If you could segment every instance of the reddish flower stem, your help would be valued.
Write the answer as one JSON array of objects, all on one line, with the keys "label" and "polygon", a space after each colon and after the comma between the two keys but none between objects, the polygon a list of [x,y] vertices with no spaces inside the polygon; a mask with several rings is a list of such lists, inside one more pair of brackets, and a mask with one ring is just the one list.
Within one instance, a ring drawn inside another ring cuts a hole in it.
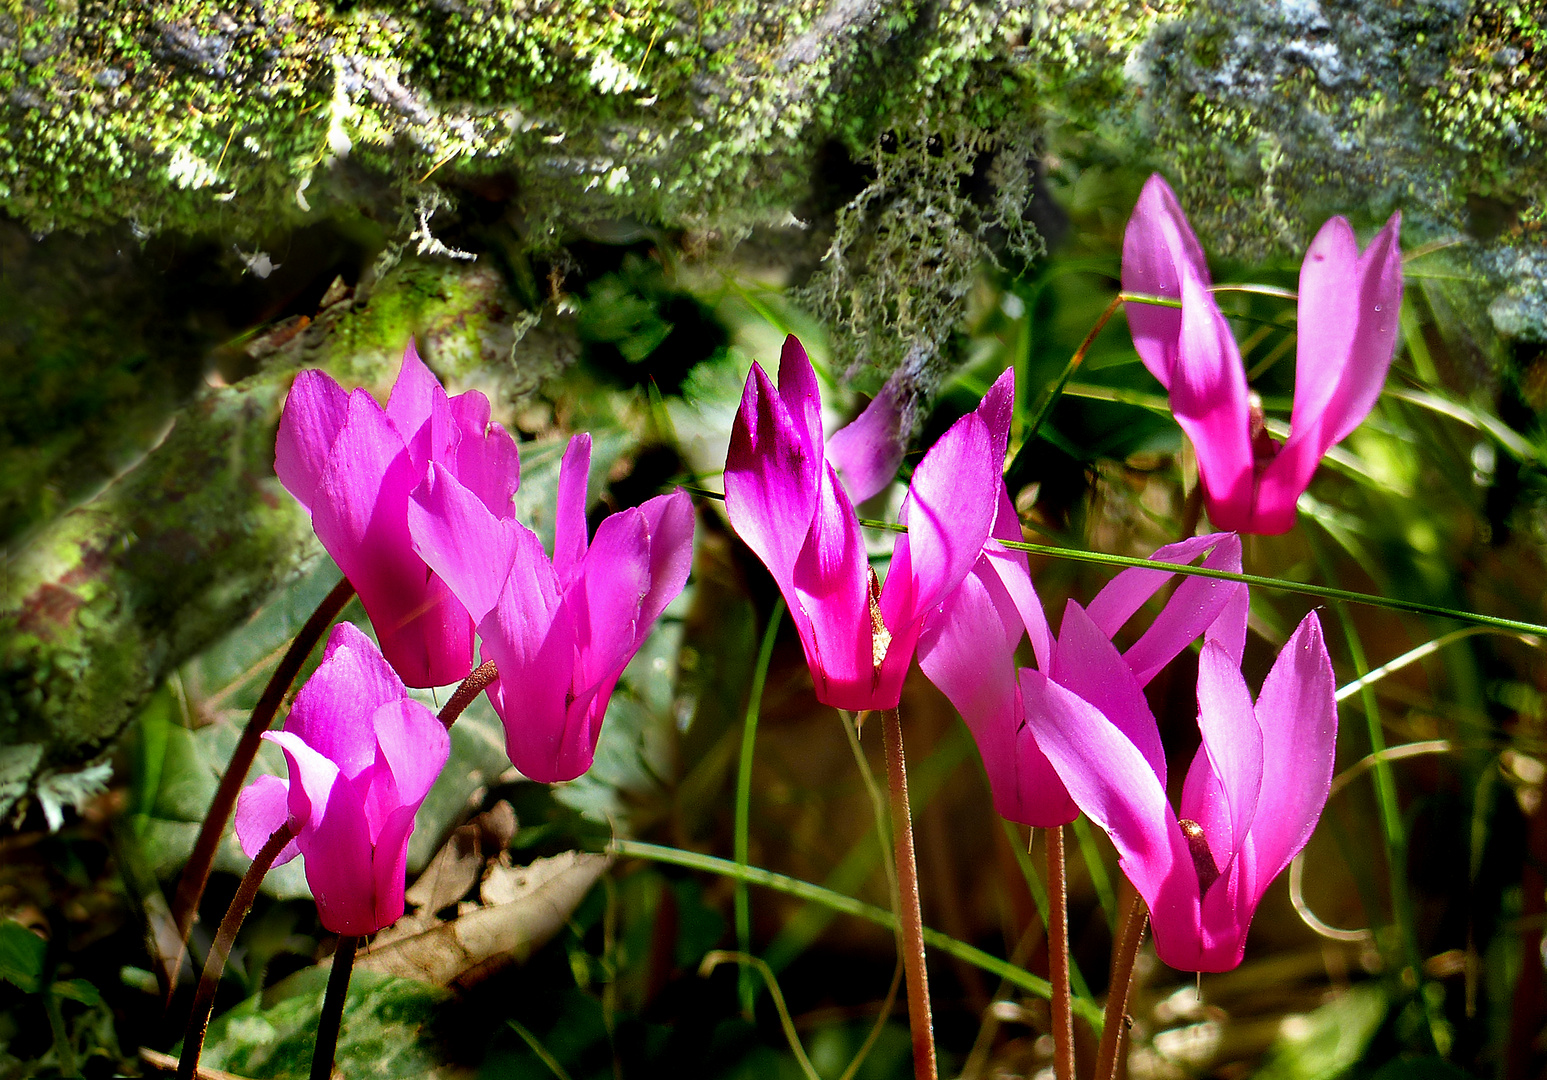
[{"label": "reddish flower stem", "polygon": [[1049,906],[1048,938],[1049,956],[1049,972],[1052,991],[1050,998],[1055,1080],[1075,1080],[1075,1062],[1068,937],[1064,834],[1061,825],[1045,829]]},{"label": "reddish flower stem", "polygon": [[497,678],[498,672],[493,660],[485,662],[473,671],[465,678],[439,713],[437,717],[448,730],[461,714],[483,690]]},{"label": "reddish flower stem", "polygon": [[1147,924],[1148,912],[1141,897],[1134,893],[1124,913],[1113,952],[1112,969],[1096,1072],[1096,1080],[1117,1080],[1124,1040],[1129,1024],[1127,1010],[1135,964]]},{"label": "reddish flower stem", "polygon": [[899,915],[902,933],[909,1020],[912,1037],[916,1080],[938,1080],[922,929],[922,920],[900,718],[897,709],[882,710],[883,743],[889,783],[895,858],[900,896]]},{"label": "reddish flower stem", "polygon": [[311,1080],[327,1080],[331,1078],[348,986],[357,949],[362,939],[351,935],[344,935],[339,938],[334,955],[319,1020],[310,1075]]},{"label": "reddish flower stem", "polygon": [[178,1080],[194,1080],[198,1072],[198,1063],[216,992],[225,963],[238,932],[251,908],[263,878],[283,849],[296,834],[291,825],[287,822],[273,833],[253,859],[221,923],[204,968],[190,1013],[177,1073]]},{"label": "reddish flower stem", "polygon": [[181,875],[171,909],[180,940],[178,955],[160,972],[166,999],[169,1003],[192,926],[209,877],[218,845],[259,747],[284,698],[312,650],[356,591],[346,577],[328,593],[291,643],[264,690],[235,749],[207,813],[193,849]]}]

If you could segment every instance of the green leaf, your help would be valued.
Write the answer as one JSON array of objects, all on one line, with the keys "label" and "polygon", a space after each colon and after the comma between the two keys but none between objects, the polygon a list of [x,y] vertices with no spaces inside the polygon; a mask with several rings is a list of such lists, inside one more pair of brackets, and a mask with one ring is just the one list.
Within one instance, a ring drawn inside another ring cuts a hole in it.
[{"label": "green leaf", "polygon": [[[337,1074],[387,1078],[450,1077],[459,1071],[442,1063],[442,1055],[426,1032],[441,1005],[451,995],[427,984],[357,969],[351,977],[335,1061]],[[328,969],[311,967],[228,1011],[211,1024],[200,1064],[258,1080],[308,1077]]]},{"label": "green leaf", "polygon": [[1286,1017],[1281,1026],[1281,1034],[1256,1080],[1332,1080],[1360,1060],[1389,1009],[1385,994],[1376,986],[1367,984],[1353,988],[1307,1015]]},{"label": "green leaf", "polygon": [[76,979],[55,982],[50,985],[50,991],[55,997],[75,1001],[90,1007],[103,1005],[103,999],[95,986],[84,980]]},{"label": "green leaf", "polygon": [[37,993],[40,989],[47,944],[43,939],[14,919],[0,920],[0,978],[12,983],[26,993]]}]

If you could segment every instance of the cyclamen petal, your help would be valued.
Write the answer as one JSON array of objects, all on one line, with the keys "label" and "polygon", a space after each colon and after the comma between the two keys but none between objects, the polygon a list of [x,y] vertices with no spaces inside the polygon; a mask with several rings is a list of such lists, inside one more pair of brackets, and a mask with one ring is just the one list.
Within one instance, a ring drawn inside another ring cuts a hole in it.
[{"label": "cyclamen petal", "polygon": [[413,495],[409,523],[416,551],[478,615],[484,659],[494,661],[499,675],[488,688],[489,699],[504,724],[510,761],[529,779],[549,783],[574,779],[591,766],[611,690],[665,607],[685,587],[692,559],[693,513],[687,495],[680,491],[607,517],[590,540],[586,538],[585,495],[590,453],[589,434],[572,438],[559,470],[555,557],[550,558],[535,534],[517,521],[497,521],[447,469],[436,467]]},{"label": "cyclamen petal", "polygon": [[1288,441],[1281,448],[1262,431],[1248,395],[1244,370],[1230,329],[1209,292],[1209,276],[1197,241],[1168,185],[1157,174],[1148,180],[1124,235],[1123,289],[1182,300],[1181,310],[1133,301],[1126,309],[1137,352],[1169,393],[1174,415],[1195,446],[1209,517],[1219,528],[1272,535],[1293,527],[1297,502],[1328,449],[1349,435],[1373,408],[1394,355],[1402,287],[1399,215],[1394,215],[1362,254],[1347,220],[1335,216],[1323,226],[1307,252],[1300,276],[1296,389]]},{"label": "cyclamen petal", "polygon": [[732,432],[725,473],[726,511],[734,529],[767,566],[789,607],[811,670],[818,700],[842,709],[863,710],[895,707],[927,613],[953,592],[972,569],[994,526],[1013,389],[1013,375],[1007,370],[977,410],[954,424],[919,464],[902,514],[909,530],[895,541],[891,566],[878,597],[872,595],[870,567],[853,502],[835,465],[843,462],[861,497],[875,486],[874,460],[852,465],[868,428],[892,406],[876,406],[856,435],[837,437],[836,461],[827,459],[820,426],[820,402],[814,371],[794,336],[785,341],[777,388],[757,364],[752,367]]},{"label": "cyclamen petal", "polygon": [[475,391],[450,399],[410,343],[385,410],[362,389],[348,395],[323,372],[308,371],[298,374],[281,418],[276,444],[275,475],[311,512],[318,537],[358,592],[389,663],[410,686],[438,686],[458,681],[471,670],[473,619],[454,594],[413,549],[408,527],[409,495],[435,466],[446,470],[498,520],[511,519],[519,469],[514,441],[499,425],[489,423],[489,402]]},{"label": "cyclamen petal", "polygon": [[322,662],[299,694],[283,730],[263,735],[284,751],[290,778],[260,777],[240,795],[235,828],[244,851],[253,856],[277,827],[287,821],[297,829],[294,840],[281,852],[280,862],[300,853],[323,927],[338,934],[369,935],[394,921],[404,912],[404,866],[414,815],[449,756],[449,736],[429,708],[411,698],[369,639],[349,622],[335,626]]}]

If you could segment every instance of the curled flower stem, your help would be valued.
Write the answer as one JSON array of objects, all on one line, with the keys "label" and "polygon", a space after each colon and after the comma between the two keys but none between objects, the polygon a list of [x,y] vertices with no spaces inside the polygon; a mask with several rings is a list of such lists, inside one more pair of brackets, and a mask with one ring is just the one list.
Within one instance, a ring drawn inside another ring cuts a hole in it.
[{"label": "curled flower stem", "polygon": [[922,927],[922,919],[907,786],[906,769],[899,713],[895,708],[882,711],[883,742],[890,788],[894,849],[901,901],[899,915],[905,946],[903,951],[916,1080],[936,1080],[937,1075]]},{"label": "curled flower stem", "polygon": [[310,1075],[311,1080],[330,1080],[348,987],[356,952],[362,938],[351,935],[344,935],[339,938],[333,959],[319,1021]]},{"label": "curled flower stem", "polygon": [[481,692],[498,677],[498,671],[493,660],[485,662],[469,674],[461,683],[437,716],[443,725],[449,730],[453,723]]},{"label": "curled flower stem", "polygon": [[1125,1037],[1129,1024],[1127,1010],[1132,984],[1133,972],[1148,920],[1148,912],[1141,897],[1134,893],[1125,910],[1117,939],[1114,945],[1111,977],[1098,1056],[1096,1080],[1116,1080]]},{"label": "curled flower stem", "polygon": [[166,1001],[170,1001],[192,926],[209,877],[219,842],[259,747],[284,698],[308,656],[356,591],[346,577],[327,594],[290,644],[271,677],[251,715],[223,775],[181,877],[171,907],[180,942],[177,954],[161,973]]},{"label": "curled flower stem", "polygon": [[262,880],[280,853],[296,834],[289,822],[274,831],[257,854],[243,878],[221,923],[205,964],[189,1017],[177,1073],[178,1080],[194,1080],[198,1072],[198,1064],[217,989],[230,949],[253,903]]},{"label": "curled flower stem", "polygon": [[1052,993],[1050,997],[1055,1080],[1074,1080],[1075,1069],[1068,933],[1064,838],[1062,825],[1045,830],[1049,901],[1050,905],[1048,925],[1049,971]]}]

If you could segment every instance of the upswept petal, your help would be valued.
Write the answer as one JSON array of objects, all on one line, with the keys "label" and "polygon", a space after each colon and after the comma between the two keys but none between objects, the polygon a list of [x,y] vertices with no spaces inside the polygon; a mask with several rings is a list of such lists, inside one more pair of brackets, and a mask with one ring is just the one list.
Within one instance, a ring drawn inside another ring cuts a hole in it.
[{"label": "upswept petal", "polygon": [[[1205,643],[1200,656],[1197,689],[1199,726],[1203,749],[1227,804],[1229,829],[1222,833],[1205,833],[1218,866],[1225,870],[1244,846],[1256,815],[1263,784],[1264,753],[1262,733],[1256,722],[1250,693],[1239,669],[1239,660],[1233,660],[1218,643]],[[1289,765],[1275,762],[1275,769]]]},{"label": "upswept petal", "polygon": [[419,357],[414,341],[410,337],[398,376],[390,393],[385,415],[400,434],[410,453],[416,475],[421,474],[431,461],[448,461],[458,433],[448,397],[439,381]]},{"label": "upswept petal", "polygon": [[[1145,184],[1125,232],[1121,276],[1123,291],[1182,299],[1182,278],[1190,276],[1206,288],[1210,282],[1206,261],[1200,246],[1170,187],[1159,174],[1153,174]],[[1124,306],[1137,353],[1146,366],[1165,387],[1170,388],[1182,333],[1182,310],[1149,304],[1131,303]]]},{"label": "upswept petal", "polygon": [[679,489],[669,494],[652,498],[639,507],[648,525],[650,540],[649,589],[641,602],[636,648],[668,604],[682,592],[691,571],[693,556],[694,512],[691,500],[687,493]]},{"label": "upswept petal", "polygon": [[1005,488],[1001,482],[996,517],[991,539],[985,546],[974,572],[989,571],[997,575],[1029,637],[1038,668],[1047,672],[1052,658],[1052,638],[1044,609],[1031,581],[1027,556],[1024,552],[1005,547],[993,541],[1020,541],[1024,539],[1019,520]]},{"label": "upswept petal", "polygon": [[588,537],[586,517],[587,490],[592,442],[590,434],[582,432],[572,437],[562,458],[557,488],[553,566],[562,586],[566,588],[573,582],[587,551]]},{"label": "upswept petal", "polygon": [[321,371],[308,369],[298,373],[292,385],[280,418],[275,447],[275,472],[284,487],[309,511],[315,507],[315,492],[323,474],[332,445],[344,425],[349,405],[349,395],[329,376]]},{"label": "upswept petal", "polygon": [[[364,777],[356,781],[338,774],[325,802],[314,800],[310,825],[298,836],[298,845],[305,859],[306,879],[316,901],[322,926],[334,933],[364,935],[381,928],[375,921],[376,910],[373,865],[373,841],[365,811]],[[296,764],[306,747],[284,747],[291,764],[292,812],[294,808]]]},{"label": "upswept petal", "polygon": [[[271,775],[261,775],[241,791],[238,797],[234,818],[235,831],[242,850],[250,858],[254,858],[275,831],[290,819],[288,785],[284,779]],[[293,838],[282,850],[272,865],[278,866],[288,862],[300,853],[296,842]]]},{"label": "upswept petal", "polygon": [[283,728],[351,777],[356,776],[374,764],[377,740],[368,723],[347,722],[347,718],[356,714],[367,716],[385,704],[407,699],[400,679],[367,636],[350,622],[340,622],[332,628],[322,663],[298,693]]},{"label": "upswept petal", "polygon": [[441,685],[463,678],[471,666],[472,624],[465,611],[413,551],[407,522],[408,493],[420,482],[396,430],[367,393],[357,390],[350,398],[346,422],[332,448],[319,488],[313,524],[318,537],[355,587],[375,629],[384,655],[407,684],[417,686]]},{"label": "upswept petal", "polygon": [[1222,530],[1239,530],[1249,519],[1253,501],[1254,459],[1249,428],[1248,390],[1242,361],[1230,327],[1202,282],[1185,275],[1182,282],[1182,323],[1178,356],[1169,388],[1173,414],[1194,445],[1211,520]]},{"label": "upswept petal", "polygon": [[455,455],[455,474],[459,482],[475,494],[497,518],[510,517],[514,511],[512,500],[519,487],[520,471],[519,452],[514,439],[500,424],[488,422],[488,401],[481,393],[470,391],[452,399],[451,408],[460,432]]},{"label": "upswept petal", "polygon": [[513,561],[522,544],[516,534],[521,527],[514,522],[498,519],[477,495],[458,482],[446,467],[438,463],[432,465],[424,482],[415,491],[407,507],[407,519],[413,550],[444,582],[475,623],[480,623],[497,606]]},{"label": "upswept petal", "polygon": [[1253,903],[1308,841],[1329,796],[1335,753],[1337,720],[1334,676],[1317,615],[1313,612],[1306,616],[1284,647],[1264,683],[1254,711],[1262,733],[1264,760],[1274,763],[1274,782],[1264,785],[1251,831],[1257,854],[1256,876],[1250,886]]},{"label": "upswept petal", "polygon": [[885,382],[877,395],[853,421],[833,434],[826,444],[825,458],[834,467],[852,503],[859,504],[882,491],[894,478],[903,459],[909,433],[902,430],[904,417],[902,381],[904,372],[900,369]]},{"label": "upswept petal", "polygon": [[289,776],[288,789],[290,817],[296,822],[300,836],[304,837],[315,827],[332,796],[334,787],[342,780],[347,781],[336,765],[311,748],[296,733],[283,731],[267,731],[262,738],[278,745],[286,756]]},{"label": "upswept petal", "polygon": [[370,715],[370,727],[379,748],[378,775],[372,778],[374,784],[386,779],[379,774],[380,764],[384,764],[390,776],[395,803],[418,805],[427,794],[449,757],[450,737],[445,727],[430,709],[413,698],[405,697],[374,710]]},{"label": "upswept petal", "polygon": [[409,840],[414,826],[418,803],[394,808],[383,823],[372,852],[371,869],[373,888],[371,898],[369,922],[374,929],[389,926],[403,916],[405,908],[406,860]]},{"label": "upswept petal", "polygon": [[[1123,656],[1144,686],[1199,635],[1220,644],[1239,666],[1244,649],[1249,599],[1246,584],[1196,576],[1185,576],[1156,618]],[[1200,565],[1204,567],[1242,573],[1241,544],[1238,534],[1212,534],[1218,541]],[[1183,559],[1163,559],[1181,563]],[[1152,558],[1161,559],[1158,551]]]},{"label": "upswept petal", "polygon": [[820,393],[815,371],[803,346],[792,333],[786,337],[781,353],[778,393],[801,443],[807,459],[818,468],[823,460],[824,445]]},{"label": "upswept petal", "polygon": [[869,604],[868,562],[854,509],[830,465],[824,465],[824,476],[809,533],[791,575],[792,610],[798,607],[797,628],[805,621],[811,631],[801,636],[820,702],[834,707],[855,710],[889,706],[873,704],[875,668],[871,634],[872,622]]},{"label": "upswept petal", "polygon": [[1005,369],[985,393],[975,411],[989,431],[992,449],[990,455],[1001,475],[1005,466],[1009,435],[1014,412],[1015,382],[1014,367]]},{"label": "upswept petal", "polygon": [[807,451],[804,438],[785,404],[759,365],[753,365],[732,430],[724,475],[726,512],[735,531],[763,562],[786,595],[793,591],[794,571],[817,507],[823,459]]},{"label": "upswept petal", "polygon": [[1091,703],[1035,671],[1023,668],[1020,675],[1028,728],[1064,782],[1077,807],[1109,835],[1119,854],[1123,871],[1148,904],[1160,959],[1172,966],[1187,969],[1197,955],[1200,902],[1197,878],[1188,846],[1153,768],[1131,741]]},{"label": "upswept petal", "polygon": [[1138,749],[1163,788],[1166,782],[1166,760],[1157,724],[1136,678],[1111,641],[1096,625],[1081,606],[1071,600],[1066,606],[1048,675],[1054,682],[1080,696],[1095,708]]},{"label": "upswept petal", "polygon": [[[560,603],[546,622],[517,610],[516,591],[508,590],[499,610],[500,631],[485,634],[485,655],[496,662],[500,675],[490,687],[490,696],[506,730],[508,756],[515,767],[527,778],[544,784],[573,779],[590,766],[590,758],[574,748],[588,741],[590,728],[583,715],[572,717],[571,702],[582,696],[585,688],[576,686],[575,631],[569,605]],[[524,640],[506,641],[507,629],[523,619]]]},{"label": "upswept petal", "polygon": [[640,510],[633,508],[611,515],[601,523],[575,585],[568,590],[564,600],[574,622],[576,665],[575,691],[596,684],[610,671],[621,669],[637,647],[636,629],[639,621],[641,604],[650,587],[650,535],[647,520]]},{"label": "upswept petal", "polygon": [[1383,387],[1395,349],[1402,288],[1399,215],[1394,215],[1361,256],[1351,228],[1341,216],[1329,220],[1315,238],[1301,267],[1296,386],[1289,441],[1262,473],[1257,506],[1263,531],[1283,532],[1294,524],[1294,502],[1309,484],[1319,462],[1328,449],[1348,436],[1371,411]]},{"label": "upswept petal", "polygon": [[991,533],[998,509],[1003,460],[992,457],[994,437],[978,413],[969,413],[955,422],[925,456],[916,469],[898,519],[907,526],[906,545],[899,536],[881,598],[881,609],[887,625],[894,635],[943,600],[971,570]]}]

